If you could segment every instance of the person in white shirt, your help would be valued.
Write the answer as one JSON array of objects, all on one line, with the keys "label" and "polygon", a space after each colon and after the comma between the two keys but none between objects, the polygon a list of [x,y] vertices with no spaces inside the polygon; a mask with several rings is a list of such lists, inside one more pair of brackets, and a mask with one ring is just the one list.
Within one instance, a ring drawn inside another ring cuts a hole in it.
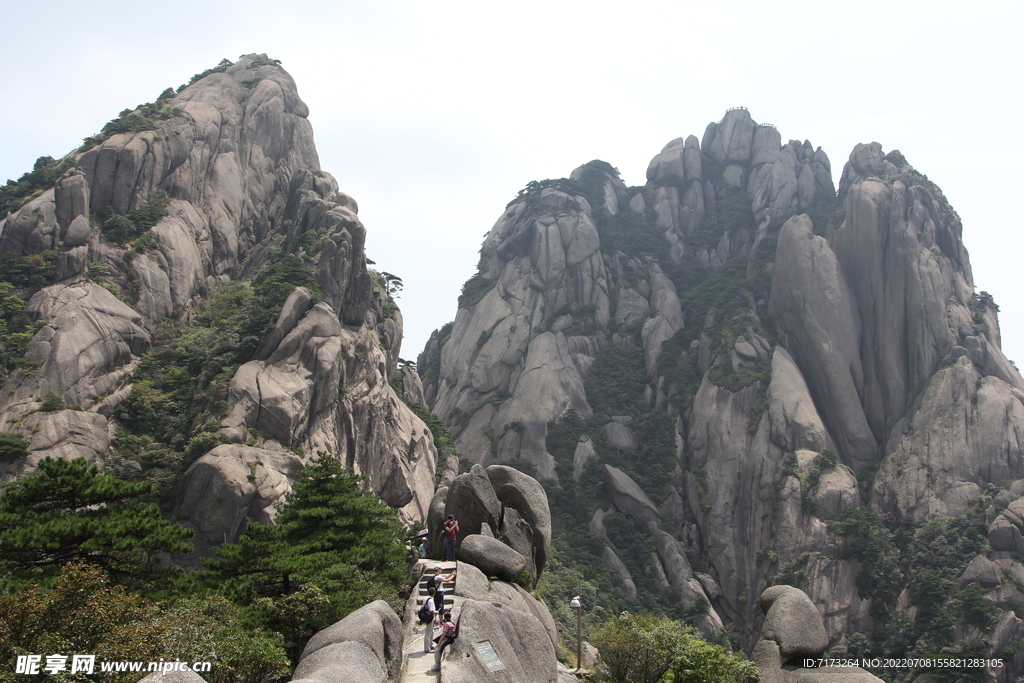
[{"label": "person in white shirt", "polygon": [[428,653],[434,650],[433,635],[433,627],[436,620],[437,610],[434,601],[435,589],[432,587],[428,589],[428,595],[424,604],[425,611],[429,611],[434,615],[434,619],[429,623],[424,625],[424,652]]}]

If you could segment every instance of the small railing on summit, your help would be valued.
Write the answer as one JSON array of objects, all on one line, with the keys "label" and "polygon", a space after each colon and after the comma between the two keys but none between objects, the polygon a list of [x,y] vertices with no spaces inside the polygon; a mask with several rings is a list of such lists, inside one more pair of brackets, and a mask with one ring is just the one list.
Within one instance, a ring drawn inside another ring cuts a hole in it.
[{"label": "small railing on summit", "polygon": [[[747,111],[747,108],[744,106],[738,106],[734,107],[726,109],[726,115],[730,112],[739,110],[743,111]],[[724,120],[724,116],[723,119],[719,120],[715,125],[721,125]]]},{"label": "small railing on summit", "polygon": [[774,129],[778,129],[777,128],[774,124],[768,123],[762,123],[757,126],[759,127],[765,127]]}]

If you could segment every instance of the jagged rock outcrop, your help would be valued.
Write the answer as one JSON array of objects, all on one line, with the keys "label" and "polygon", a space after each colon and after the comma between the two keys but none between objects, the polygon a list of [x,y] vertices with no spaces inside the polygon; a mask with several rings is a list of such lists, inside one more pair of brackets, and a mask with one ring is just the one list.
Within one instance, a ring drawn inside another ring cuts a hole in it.
[{"label": "jagged rock outcrop", "polygon": [[291,490],[291,482],[296,480],[303,466],[302,459],[289,451],[225,444],[216,447],[198,460],[189,468],[182,482],[183,493],[178,507],[177,518],[181,524],[196,530],[192,541],[197,559],[212,552],[212,547],[236,539],[249,523],[269,524],[273,522],[276,511],[273,505]]},{"label": "jagged rock outcrop", "polygon": [[[401,313],[366,268],[365,233],[356,205],[319,166],[307,109],[289,75],[265,55],[249,55],[213,70],[178,92],[163,94],[151,130],[113,134],[68,158],[71,168],[49,189],[0,222],[0,251],[29,256],[55,249],[55,283],[36,292],[25,311],[40,323],[21,368],[11,373],[0,398],[0,429],[40,434],[26,463],[5,464],[5,477],[16,476],[43,456],[84,457],[102,463],[109,447],[114,409],[132,393],[133,372],[155,329],[165,321],[188,323],[204,300],[232,282],[248,282],[288,253],[308,270],[318,292],[300,286],[288,298],[270,335],[231,379],[226,411],[201,413],[192,428],[220,420],[220,437],[237,445],[208,452],[189,471],[183,500],[184,520],[198,531],[202,545],[230,541],[246,521],[265,521],[273,514],[267,506],[290,489],[297,467],[277,467],[281,458],[301,459],[326,450],[366,477],[366,485],[411,522],[424,521],[433,490],[436,454],[430,432],[389,385],[397,370],[402,331]],[[163,214],[144,234],[145,246],[115,242],[99,225],[99,214],[121,216],[159,204]],[[48,392],[86,411],[87,418],[53,413],[37,418],[28,415]],[[249,464],[257,469],[256,481],[247,480]],[[284,456],[279,446],[308,455]],[[123,302],[107,289],[122,291]],[[265,481],[259,471],[275,473]]]},{"label": "jagged rock outcrop", "polygon": [[616,586],[622,591],[623,597],[631,601],[635,599],[637,594],[636,585],[629,570],[612,548],[606,545],[602,551],[602,560],[605,566],[609,571]]}]

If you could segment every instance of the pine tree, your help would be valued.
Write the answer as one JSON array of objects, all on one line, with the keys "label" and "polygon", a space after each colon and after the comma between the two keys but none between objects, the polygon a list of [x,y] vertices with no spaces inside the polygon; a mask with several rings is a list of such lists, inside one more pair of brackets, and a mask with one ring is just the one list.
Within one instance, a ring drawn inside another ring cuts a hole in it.
[{"label": "pine tree", "polygon": [[0,567],[20,576],[52,573],[62,565],[78,560],[101,567],[114,581],[156,587],[170,571],[158,564],[157,554],[167,552],[191,552],[191,545],[185,541],[192,532],[163,519],[155,505],[137,501],[150,490],[150,483],[130,483],[100,472],[83,459],[68,461],[46,458],[40,462],[38,471],[4,486],[0,507]]},{"label": "pine tree", "polygon": [[284,633],[289,654],[295,661],[305,641],[315,632],[371,600],[383,598],[398,606],[399,594],[406,582],[404,538],[406,533],[394,510],[358,486],[363,477],[341,467],[337,459],[322,452],[302,471],[288,499],[281,505],[274,526],[250,525],[237,543],[217,547],[218,559],[207,561],[203,577],[212,588],[222,590],[246,611],[253,623]]}]

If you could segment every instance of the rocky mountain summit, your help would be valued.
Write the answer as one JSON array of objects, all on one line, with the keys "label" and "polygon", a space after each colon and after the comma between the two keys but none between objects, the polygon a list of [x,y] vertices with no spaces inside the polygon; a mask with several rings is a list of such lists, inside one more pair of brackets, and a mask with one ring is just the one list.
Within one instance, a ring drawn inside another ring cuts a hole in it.
[{"label": "rocky mountain summit", "polygon": [[[879,143],[856,145],[834,186],[829,157],[808,141],[783,141],[778,130],[737,107],[696,137],[674,139],[650,162],[644,187],[627,187],[607,162],[589,162],[566,178],[531,183],[508,205],[484,240],[477,274],[465,284],[456,319],[433,334],[418,362],[427,401],[450,429],[462,455],[480,464],[510,463],[536,473],[553,495],[556,540],[563,529],[588,528],[604,549],[594,557],[632,600],[651,605],[673,595],[709,634],[728,626],[749,653],[763,618],[755,598],[769,585],[788,582],[805,590],[817,608],[832,648],[956,647],[996,653],[1008,643],[1003,622],[1015,618],[1007,578],[1024,568],[1008,548],[1010,483],[1023,477],[1024,379],[1001,351],[996,305],[987,293],[976,294],[959,218],[937,186],[894,150],[885,153]],[[987,585],[963,573],[975,558],[1001,566]],[[943,598],[925,598],[924,584],[951,587]],[[966,618],[968,603],[983,610],[985,618]],[[900,628],[912,634],[896,643]]]},{"label": "rocky mountain summit", "polygon": [[189,466],[175,506],[179,521],[194,528],[199,555],[215,544],[233,540],[249,521],[266,522],[308,457],[321,450],[335,454],[410,523],[423,521],[433,492],[436,454],[430,432],[388,384],[397,371],[403,320],[389,293],[387,278],[368,270],[357,204],[320,168],[306,109],[290,76],[266,55],[252,54],[196,75],[188,86],[166,90],[157,101],[125,112],[53,168],[63,171],[51,188],[41,188],[0,222],[0,252],[9,264],[44,264],[51,281],[33,292],[24,310],[35,324],[23,358],[10,372],[0,396],[0,431],[19,433],[29,444],[29,457],[1,463],[6,480],[19,475],[47,456],[103,462],[128,474],[148,471],[156,458],[168,472]]}]

